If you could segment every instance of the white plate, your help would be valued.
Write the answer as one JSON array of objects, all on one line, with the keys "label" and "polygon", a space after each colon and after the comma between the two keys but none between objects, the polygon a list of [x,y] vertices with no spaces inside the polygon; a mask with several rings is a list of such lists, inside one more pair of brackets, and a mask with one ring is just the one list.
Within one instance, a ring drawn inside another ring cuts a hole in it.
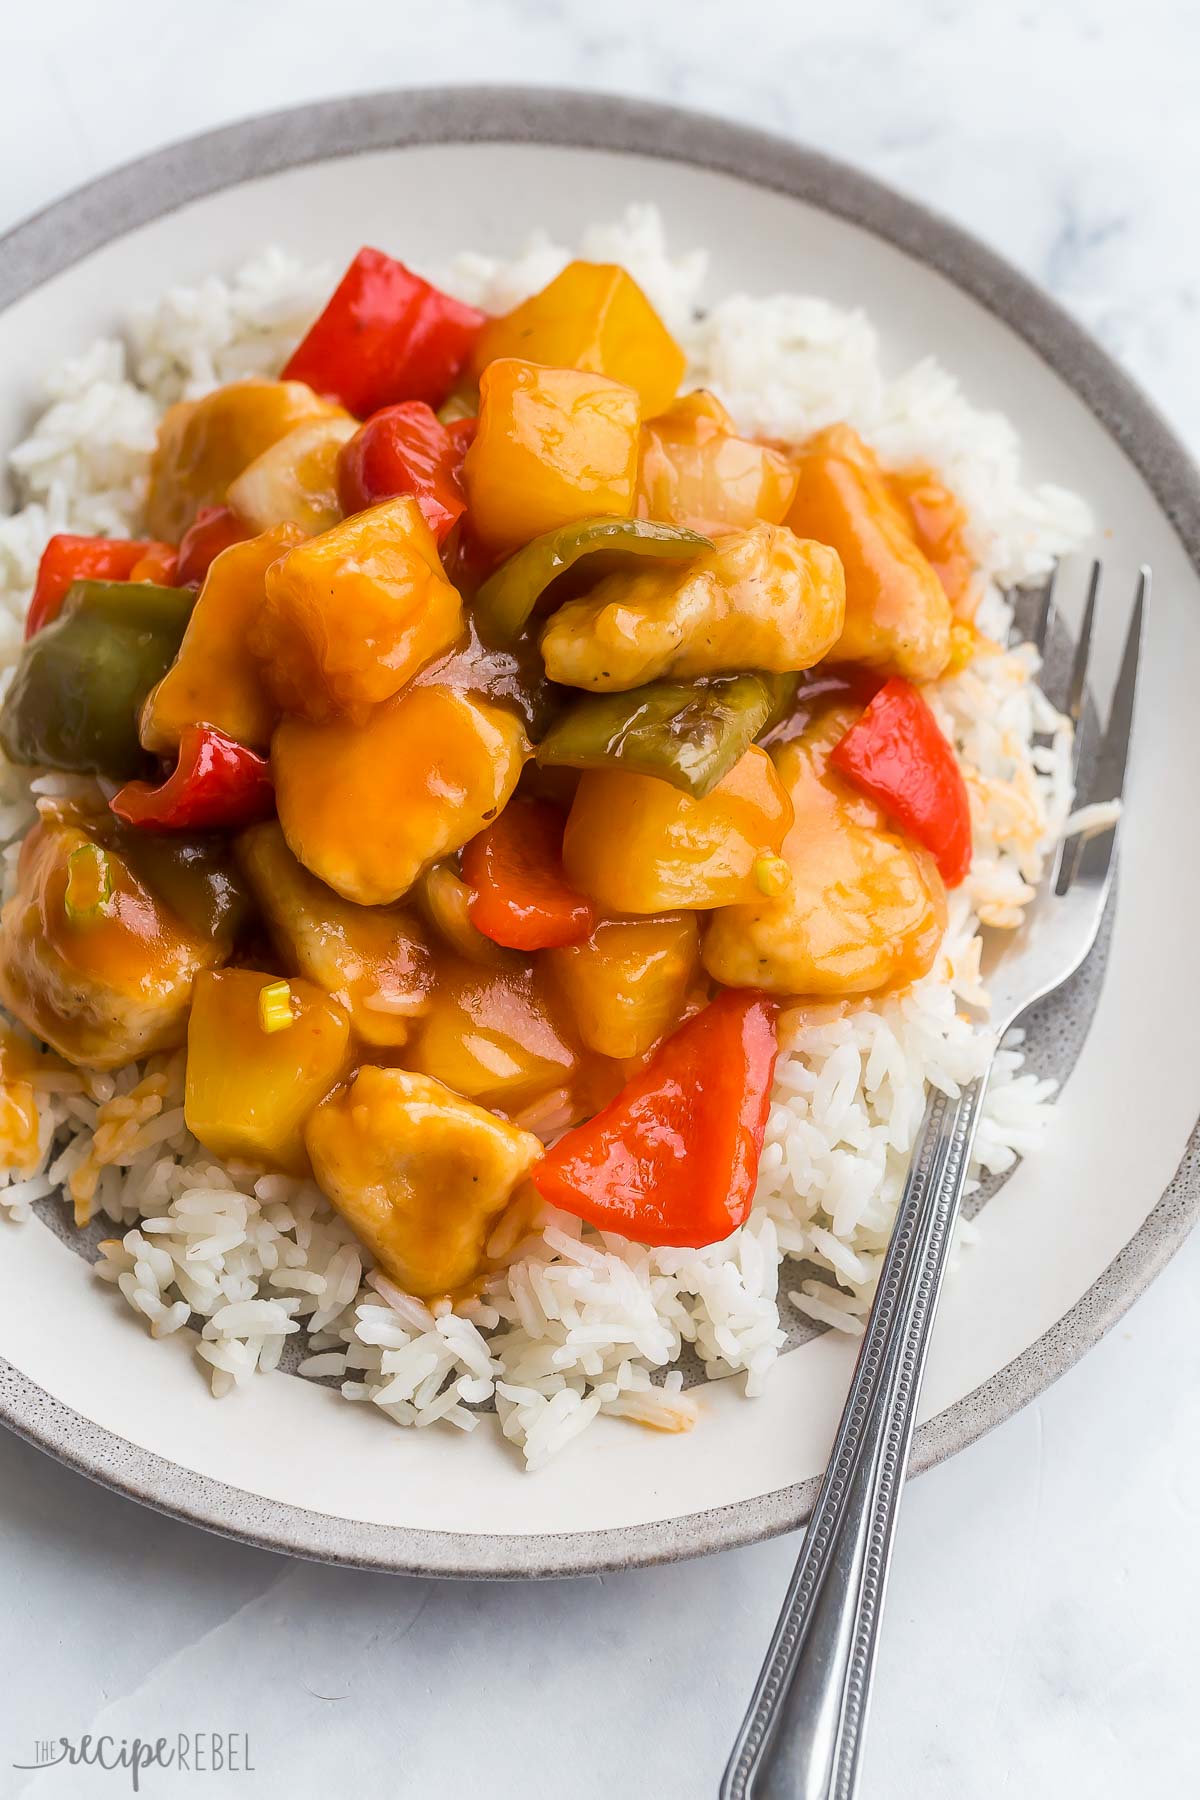
[{"label": "white plate", "polygon": [[[248,122],[154,155],[71,196],[8,236],[0,266],[0,442],[15,441],[29,417],[38,370],[120,322],[133,298],[234,265],[270,240],[340,267],[363,242],[379,242],[419,266],[439,264],[465,245],[510,255],[536,224],[571,242],[584,224],[649,199],[662,208],[673,244],[711,246],[710,292],[808,290],[871,311],[893,367],[935,350],[977,403],[1003,408],[1022,430],[1031,478],[1067,481],[1093,502],[1113,605],[1100,628],[1099,688],[1113,675],[1122,607],[1139,561],[1154,564],[1155,596],[1116,923],[1098,1008],[1045,1144],[987,1205],[981,1246],[967,1257],[946,1292],[926,1384],[918,1467],[960,1447],[1043,1389],[1117,1318],[1183,1238],[1197,1206],[1195,1147],[1200,951],[1192,898],[1200,885],[1200,841],[1192,827],[1200,770],[1194,694],[1200,663],[1200,484],[1186,456],[1126,378],[1047,300],[965,235],[849,170],[782,142],[660,107],[542,91],[461,90],[365,97]],[[0,1278],[0,1417],[65,1461],[164,1510],[275,1548],[400,1570],[476,1574],[567,1573],[687,1555],[787,1529],[807,1516],[850,1372],[853,1346],[829,1333],[783,1357],[762,1400],[747,1404],[734,1382],[709,1384],[696,1431],[671,1439],[604,1418],[552,1466],[531,1478],[499,1447],[492,1423],[465,1438],[397,1430],[321,1387],[275,1373],[218,1405],[195,1370],[185,1335],[154,1345],[58,1237],[38,1223],[5,1232]]]}]

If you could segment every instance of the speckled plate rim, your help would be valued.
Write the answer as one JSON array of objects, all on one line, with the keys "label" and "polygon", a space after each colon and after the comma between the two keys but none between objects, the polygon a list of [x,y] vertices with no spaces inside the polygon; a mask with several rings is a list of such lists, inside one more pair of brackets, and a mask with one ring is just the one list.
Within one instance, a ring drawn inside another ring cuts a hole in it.
[{"label": "speckled plate rim", "polygon": [[[0,311],[106,243],[191,201],[257,177],[337,157],[418,144],[504,142],[627,152],[715,171],[785,194],[865,229],[951,281],[1019,335],[1079,397],[1143,477],[1200,575],[1200,471],[1140,389],[1056,303],[970,234],[847,165],[793,142],[681,109],[594,93],[550,88],[453,87],[370,93],[264,114],[163,148],[74,191],[0,238]],[[634,1527],[530,1537],[432,1532],[344,1519],[277,1502],[195,1473],[107,1431],[61,1403],[0,1358],[0,1421],[65,1465],[161,1512],[256,1546],[356,1567],[441,1576],[552,1577],[663,1563],[748,1543],[798,1527],[809,1517],[818,1486],[817,1477],[737,1504]],[[920,1427],[912,1465],[918,1473],[965,1447],[1041,1393],[1107,1332],[1157,1275],[1193,1227],[1200,1207],[1200,1123],[1169,1187],[1125,1248],[1070,1311],[994,1377]]]}]

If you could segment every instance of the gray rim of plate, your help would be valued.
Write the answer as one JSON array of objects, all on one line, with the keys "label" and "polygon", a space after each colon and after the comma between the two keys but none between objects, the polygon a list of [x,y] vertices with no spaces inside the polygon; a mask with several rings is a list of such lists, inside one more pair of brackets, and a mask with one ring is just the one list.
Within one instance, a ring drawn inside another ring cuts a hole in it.
[{"label": "gray rim of plate", "polygon": [[[674,107],[583,91],[512,87],[453,87],[366,93],[262,115],[167,146],[68,194],[0,239],[0,310],[110,241],[207,194],[295,166],[378,150],[426,144],[512,142],[633,153],[719,172],[796,198],[863,228],[950,280],[1004,322],[1077,394],[1143,476],[1200,574],[1200,470],[1142,392],[1057,304],[971,235],[864,174],[794,142]],[[158,1510],[254,1545],[350,1566],[440,1576],[550,1577],[656,1564],[741,1545],[798,1527],[809,1517],[819,1483],[817,1477],[748,1501],[636,1527],[536,1536],[443,1533],[348,1520],[273,1501],[190,1471],[83,1418],[0,1358],[0,1420],[70,1467]],[[1026,1351],[977,1389],[920,1427],[912,1467],[918,1473],[963,1448],[1037,1396],[1102,1337],[1161,1270],[1190,1230],[1200,1209],[1200,1124],[1171,1184],[1135,1235],[1078,1303]]]}]

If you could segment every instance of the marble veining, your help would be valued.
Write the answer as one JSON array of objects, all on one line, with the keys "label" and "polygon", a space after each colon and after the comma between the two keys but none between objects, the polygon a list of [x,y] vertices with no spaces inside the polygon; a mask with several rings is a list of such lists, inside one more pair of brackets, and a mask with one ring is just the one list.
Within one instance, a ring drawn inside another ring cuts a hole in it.
[{"label": "marble veining", "polygon": [[[558,82],[667,99],[796,136],[851,160],[970,227],[1055,293],[1143,383],[1187,442],[1200,449],[1200,363],[1194,353],[1200,266],[1194,211],[1200,120],[1194,99],[1200,11],[1171,0],[1072,0],[998,7],[986,0],[843,0],[835,10],[776,0],[608,0],[602,9],[574,0],[341,1],[209,0],[202,12],[139,0],[65,0],[5,16],[6,105],[0,129],[0,226],[92,175],[171,138],[265,108],[358,88],[468,80]],[[435,1583],[348,1573],[257,1553],[152,1515],[69,1474],[12,1437],[0,1434],[0,1796],[56,1800],[129,1791],[115,1774],[19,1770],[40,1737],[248,1731],[253,1774],[146,1778],[150,1795],[423,1795],[487,1790],[502,1800],[692,1800],[713,1793],[796,1548],[788,1539],[676,1568],[536,1587]],[[1120,1800],[1144,1794],[1188,1800],[1200,1786],[1193,1619],[1200,1605],[1200,1348],[1193,1322],[1200,1244],[1193,1241],[1105,1342],[1025,1413],[915,1485],[906,1502],[868,1755],[865,1800]]]}]

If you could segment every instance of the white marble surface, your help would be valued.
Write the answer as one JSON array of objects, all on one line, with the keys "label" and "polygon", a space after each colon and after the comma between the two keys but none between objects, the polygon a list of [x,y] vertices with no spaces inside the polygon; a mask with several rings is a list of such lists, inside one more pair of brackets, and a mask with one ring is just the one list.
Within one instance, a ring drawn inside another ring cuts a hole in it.
[{"label": "white marble surface", "polygon": [[[4,8],[5,109],[0,117],[0,226],[93,174],[170,138],[270,106],[370,86],[474,80],[560,82],[667,98],[796,135],[851,159],[969,225],[1064,299],[1140,378],[1193,446],[1200,448],[1200,367],[1193,350],[1200,277],[1193,194],[1200,167],[1200,114],[1194,104],[1200,13],[1173,0],[1011,0],[845,0],[828,10],[793,0],[607,0],[602,9],[568,0],[325,0],[208,0],[202,9],[126,0]],[[712,1794],[797,1545],[788,1539],[690,1565],[575,1583],[500,1587],[399,1580],[299,1564],[210,1538],[108,1495],[0,1433],[0,1795],[47,1799],[126,1792],[125,1776],[15,1772],[40,1736],[226,1730],[250,1733],[253,1775],[144,1777],[146,1794],[407,1795],[488,1791],[503,1800],[691,1800]],[[1200,1241],[1193,1241],[1109,1339],[1035,1405],[966,1454],[916,1483],[907,1501],[865,1785],[866,1800],[1120,1800],[1142,1794],[1182,1800],[1200,1791],[1194,1618],[1200,1607],[1200,1351],[1193,1319]]]}]

